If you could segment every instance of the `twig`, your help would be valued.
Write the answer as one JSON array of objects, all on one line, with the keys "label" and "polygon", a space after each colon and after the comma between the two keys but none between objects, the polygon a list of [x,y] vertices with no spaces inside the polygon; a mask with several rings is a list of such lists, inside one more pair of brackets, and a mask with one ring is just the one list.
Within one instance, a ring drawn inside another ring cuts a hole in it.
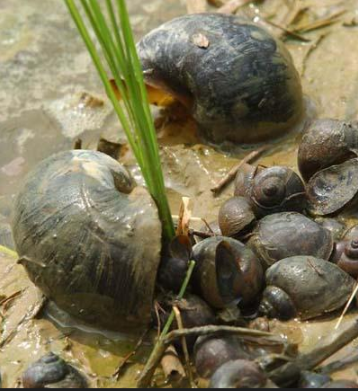
[{"label": "twig", "polygon": [[218,8],[217,12],[219,13],[226,14],[235,14],[239,8],[244,6],[252,2],[254,0],[230,0],[225,4]]},{"label": "twig", "polygon": [[268,376],[272,381],[280,386],[284,386],[289,385],[295,382],[299,376],[302,370],[311,370],[345,346],[358,337],[358,321],[354,321],[350,326],[343,330],[336,336],[331,336],[322,341],[318,347],[314,349],[309,353],[301,355],[295,360],[280,367],[268,373]]},{"label": "twig", "polygon": [[273,22],[267,19],[261,19],[266,23],[272,25],[272,26],[281,30],[287,35],[291,36],[301,41],[306,43],[311,42],[311,40],[307,38],[306,38],[292,30],[291,30],[286,27],[284,27]]},{"label": "twig", "polygon": [[[196,388],[196,384],[194,382],[193,375],[190,364],[190,359],[189,355],[188,348],[185,336],[184,335],[181,339],[182,346],[184,354],[185,359],[185,363],[187,375],[191,386],[191,388]],[[180,312],[178,307],[173,305],[173,309],[178,327],[179,330],[183,330],[183,324]]]},{"label": "twig", "polygon": [[342,321],[348,309],[352,302],[358,291],[358,283],[356,283],[356,285],[346,305],[343,310],[341,315],[337,323],[336,324],[334,329],[337,330],[341,324]]},{"label": "twig", "polygon": [[[175,316],[173,309],[170,315],[158,340],[157,341],[147,362],[139,377],[138,382],[138,387],[141,388],[149,386],[155,370],[163,355],[165,350],[161,351],[161,347],[163,339],[165,338],[174,320]],[[191,261],[188,268],[185,279],[183,283],[178,296],[178,300],[182,299],[185,293],[193,272],[195,266],[195,262]],[[157,354],[159,350],[160,354]]]},{"label": "twig", "polygon": [[239,163],[232,167],[225,177],[220,180],[219,183],[212,188],[210,190],[215,194],[213,195],[218,195],[235,177],[237,173],[243,165],[244,165],[251,162],[258,157],[264,152],[268,149],[268,146],[264,146],[256,150],[251,152],[239,162]]},{"label": "twig", "polygon": [[276,337],[274,334],[257,330],[237,327],[225,326],[205,326],[203,327],[197,327],[189,329],[175,330],[161,337],[158,341],[141,375],[137,384],[137,387],[142,388],[148,387],[155,370],[159,363],[167,347],[175,340],[184,336],[186,337],[196,335],[194,336],[220,335],[224,333],[240,335],[242,338],[246,337]]},{"label": "twig", "polygon": [[305,73],[307,65],[306,66],[307,62],[311,55],[322,41],[329,35],[329,33],[325,33],[325,34],[320,35],[315,42],[311,45],[306,54],[303,60],[303,62],[301,74],[303,76]]},{"label": "twig", "polygon": [[342,10],[333,14],[328,17],[308,24],[302,27],[302,26],[295,29],[294,31],[307,32],[311,31],[328,26],[337,22],[339,21],[337,19],[345,13],[347,12],[346,10]]},{"label": "twig", "polygon": [[127,364],[130,358],[136,355],[139,349],[142,345],[145,338],[149,331],[149,329],[146,329],[142,335],[137,342],[137,343],[133,350],[128,354],[124,357],[121,363],[116,370],[113,375],[116,379],[117,380],[119,380],[121,373],[123,369]]},{"label": "twig", "polygon": [[205,225],[208,229],[210,233],[215,234],[210,225],[206,220],[207,219],[202,218],[201,220],[203,221]]},{"label": "twig", "polygon": [[0,252],[1,252],[14,258],[18,258],[18,254],[13,250],[5,246],[1,245],[0,246]]},{"label": "twig", "polygon": [[5,311],[6,310],[5,306],[10,302],[15,299],[22,294],[24,290],[21,290],[17,291],[12,294],[1,301],[0,302],[0,306],[4,306]]},{"label": "twig", "polygon": [[207,1],[205,0],[186,0],[186,6],[188,15],[189,14],[202,13],[206,12],[207,6]]},{"label": "twig", "polygon": [[170,345],[167,349],[161,361],[161,365],[163,369],[166,379],[167,380],[172,383],[173,382],[180,383],[186,376],[185,371],[178,356],[177,352],[174,346]]}]

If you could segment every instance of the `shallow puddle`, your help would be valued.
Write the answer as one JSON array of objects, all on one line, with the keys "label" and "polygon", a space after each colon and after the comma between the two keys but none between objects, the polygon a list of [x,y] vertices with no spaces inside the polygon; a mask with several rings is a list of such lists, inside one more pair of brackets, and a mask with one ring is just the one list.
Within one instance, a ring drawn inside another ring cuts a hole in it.
[{"label": "shallow puddle", "polygon": [[[72,148],[77,138],[81,138],[83,148],[96,148],[100,136],[124,144],[125,138],[107,100],[92,64],[62,2],[55,0],[34,0],[20,3],[16,0],[0,2],[0,244],[12,247],[9,232],[13,200],[26,173],[41,160],[55,152]],[[133,348],[138,335],[129,336],[93,330],[53,311],[40,319],[30,319],[41,297],[22,269],[11,257],[0,254],[0,297],[16,294],[6,309],[0,308],[4,318],[1,324],[0,355],[0,368],[4,387],[15,386],[24,368],[50,350],[59,354],[87,374],[92,386],[134,387],[136,375],[145,361],[151,345],[147,342],[134,363],[126,369],[118,382],[112,375],[124,356]],[[286,42],[301,77],[306,100],[307,121],[315,117],[331,117],[343,119],[358,120],[358,59],[356,52],[358,37],[358,0],[305,0],[299,1],[271,0],[258,2],[242,8],[238,11],[263,24],[275,34],[282,36],[282,30],[271,25],[270,21],[283,26],[293,13],[292,3],[298,4],[301,11],[296,13],[295,26],[303,26],[337,13],[333,23],[303,34],[310,41],[305,43],[286,36]],[[169,121],[154,108],[167,187],[173,214],[177,214],[182,195],[191,197],[193,216],[212,221],[216,219],[219,206],[232,195],[232,184],[218,197],[213,197],[210,190],[239,159],[258,146],[240,146],[234,153],[226,154],[202,143],[195,135],[195,123],[184,116],[177,116]],[[137,37],[163,22],[186,12],[184,1],[168,0],[130,0],[129,4],[134,30]],[[307,351],[318,343],[322,337],[331,334],[336,323],[335,319],[313,322],[272,323],[272,329],[285,334],[294,342],[299,342],[302,350]],[[300,134],[299,129],[272,143],[270,150],[258,161],[264,165],[282,164],[297,169],[296,156]],[[130,169],[140,184],[141,177],[130,153],[125,153],[121,159]],[[358,343],[353,344],[330,359],[338,359],[355,350]],[[355,380],[358,365],[346,371],[345,376]],[[88,96],[94,97],[99,103],[93,106],[88,104]],[[351,321],[357,315],[349,314],[343,323]],[[165,386],[160,375],[157,380],[158,386]],[[195,229],[203,223],[193,221]],[[355,219],[348,219],[349,224],[355,223]]]}]

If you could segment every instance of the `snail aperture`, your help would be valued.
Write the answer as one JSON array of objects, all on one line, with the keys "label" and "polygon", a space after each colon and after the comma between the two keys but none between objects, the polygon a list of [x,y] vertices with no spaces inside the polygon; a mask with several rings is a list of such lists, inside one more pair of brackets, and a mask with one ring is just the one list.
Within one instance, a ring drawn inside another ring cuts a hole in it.
[{"label": "snail aperture", "polygon": [[155,204],[145,189],[137,186],[131,176],[117,161],[102,153],[91,151],[75,150],[58,153],[42,161],[28,176],[16,200],[13,219],[13,234],[20,260],[32,281],[62,309],[91,323],[110,328],[125,327],[149,322],[161,247],[161,226]]},{"label": "snail aperture", "polygon": [[138,43],[137,48],[144,72],[146,82],[150,85],[170,92],[189,108],[199,125],[202,134],[207,140],[216,144],[224,142],[251,142],[266,139],[288,131],[301,116],[303,103],[300,80],[289,53],[281,42],[277,40],[261,27],[252,23],[245,19],[221,14],[212,14],[208,13],[183,16],[172,20],[162,25],[148,34]]}]

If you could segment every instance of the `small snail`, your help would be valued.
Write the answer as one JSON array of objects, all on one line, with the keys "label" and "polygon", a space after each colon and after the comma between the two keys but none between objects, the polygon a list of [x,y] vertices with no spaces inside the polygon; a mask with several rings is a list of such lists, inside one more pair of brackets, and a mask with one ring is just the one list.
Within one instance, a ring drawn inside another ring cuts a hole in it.
[{"label": "small snail", "polygon": [[190,259],[191,249],[191,244],[188,236],[181,235],[173,238],[170,244],[167,253],[163,257],[158,273],[158,281],[162,287],[170,291],[176,292],[178,293],[185,278],[188,267],[188,263]]},{"label": "small snail", "polygon": [[219,226],[223,236],[227,236],[232,237],[238,239],[248,233],[249,233],[255,221],[255,216],[246,198],[242,197],[232,197],[223,204],[220,208],[218,218]]},{"label": "small snail", "polygon": [[318,224],[306,217],[298,213],[290,212],[285,212],[267,216],[260,220],[249,241],[248,245],[260,259],[265,269],[280,260],[291,256],[300,255],[309,255],[324,259],[329,259],[333,249],[333,241],[331,233]]},{"label": "small snail", "polygon": [[161,247],[161,226],[155,204],[145,189],[137,186],[130,175],[117,161],[102,153],[92,151],[74,150],[56,154],[42,161],[28,176],[19,194],[14,208],[13,225],[13,234],[20,260],[32,281],[52,300],[62,309],[91,323],[105,327],[114,328],[145,324],[150,321],[152,303]]},{"label": "small snail", "polygon": [[356,206],[358,190],[358,158],[353,158],[342,163],[323,169],[312,176],[306,186],[306,190],[308,203],[308,209],[311,214],[318,216],[324,216],[339,212],[342,209],[351,206]]},{"label": "small snail", "polygon": [[328,375],[314,372],[306,371],[301,371],[300,376],[298,387],[301,388],[320,388],[324,385],[331,381],[331,379]]},{"label": "small snail", "polygon": [[195,367],[198,375],[205,379],[210,378],[221,365],[229,361],[239,359],[250,359],[249,355],[245,350],[239,339],[233,336],[219,337],[214,337],[211,336],[207,337],[199,337],[194,348],[194,357]]},{"label": "small snail", "polygon": [[280,261],[271,266],[266,272],[266,280],[267,286],[264,292],[260,307],[261,314],[286,320],[296,317],[303,319],[310,319],[338,309],[346,304],[354,288],[355,282],[351,277],[335,265],[327,261],[309,256],[294,256]]},{"label": "small snail", "polygon": [[53,353],[49,353],[34,363],[23,373],[22,378],[23,387],[26,388],[88,388],[87,382],[85,379],[75,368],[68,364],[62,359]]},{"label": "small snail", "polygon": [[233,302],[237,301],[244,305],[251,303],[256,300],[262,288],[263,282],[263,272],[260,263],[250,249],[240,242],[234,239],[220,236],[216,236],[203,240],[194,246],[192,256],[196,263],[196,267],[194,270],[193,286],[195,286],[201,296],[213,307],[219,309],[223,308]]},{"label": "small snail", "polygon": [[341,241],[335,243],[335,250],[330,260],[335,263],[343,270],[354,278],[358,278],[358,226],[354,226],[349,230],[347,231]]},{"label": "small snail", "polygon": [[265,386],[268,380],[266,375],[255,362],[245,360],[234,360],[226,363],[219,367],[211,378],[209,388],[261,388]]},{"label": "small snail", "polygon": [[298,152],[298,167],[303,178],[307,181],[317,172],[330,166],[339,164],[356,156],[355,150],[358,148],[358,122],[353,123],[332,119],[318,119],[306,131],[301,141]]},{"label": "small snail", "polygon": [[300,212],[304,210],[306,201],[304,184],[298,175],[293,171],[287,167],[278,166],[268,167],[257,167],[246,165],[243,169],[238,171],[235,183],[235,195],[246,197],[250,203],[256,215],[259,217],[279,212],[292,211]]},{"label": "small snail", "polygon": [[137,45],[138,54],[141,61],[146,83],[153,87],[164,90],[172,94],[190,110],[200,127],[203,137],[216,144],[224,142],[251,142],[266,139],[288,131],[301,117],[303,104],[300,80],[289,53],[282,43],[274,38],[264,29],[242,18],[220,14],[212,14],[208,13],[183,16],[172,20],[162,25],[145,36]]}]

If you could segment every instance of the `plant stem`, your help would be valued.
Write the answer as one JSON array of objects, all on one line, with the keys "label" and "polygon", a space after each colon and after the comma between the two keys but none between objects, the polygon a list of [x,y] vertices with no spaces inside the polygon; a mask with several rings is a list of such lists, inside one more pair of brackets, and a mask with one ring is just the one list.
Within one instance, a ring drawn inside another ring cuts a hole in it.
[{"label": "plant stem", "polygon": [[1,252],[14,258],[18,258],[18,254],[13,250],[5,246],[1,245],[0,246],[0,252]]}]

